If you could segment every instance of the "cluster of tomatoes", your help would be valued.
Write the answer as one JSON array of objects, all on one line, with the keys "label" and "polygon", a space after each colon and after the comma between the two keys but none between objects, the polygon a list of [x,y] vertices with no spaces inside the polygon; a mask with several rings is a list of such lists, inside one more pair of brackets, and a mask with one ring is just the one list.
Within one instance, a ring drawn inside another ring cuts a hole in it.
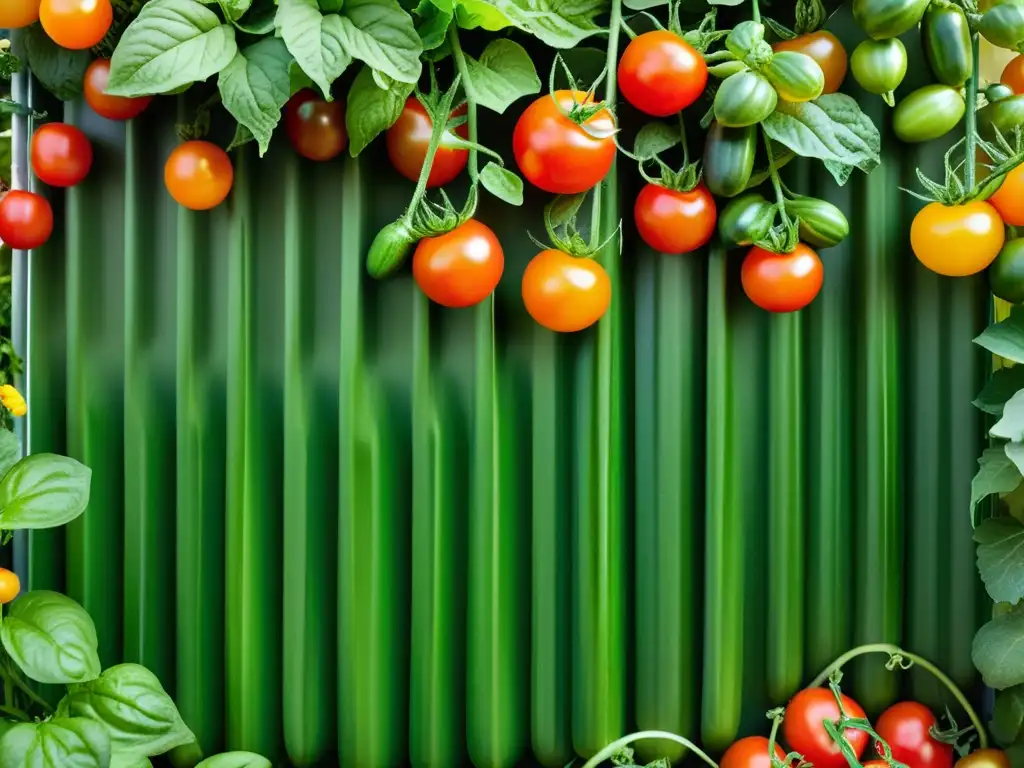
[{"label": "cluster of tomatoes", "polygon": [[[935,737],[941,734],[936,717],[928,707],[914,701],[903,701],[893,705],[883,712],[874,723],[873,729],[890,748],[893,760],[912,768],[954,768],[954,745]],[[836,723],[840,721],[840,711],[833,692],[828,687],[807,688],[794,696],[786,707],[782,726],[785,745],[816,768],[846,768],[848,761],[824,726],[825,721]],[[720,762],[720,768],[772,768],[769,753],[770,740],[762,736],[749,736],[739,740],[729,747]],[[864,760],[870,737],[865,731],[850,727],[844,730],[843,736],[864,768],[889,768],[881,744],[875,743],[876,757]],[[1005,753],[997,749],[978,749],[956,762],[956,768],[1010,768],[1010,762]],[[865,719],[864,710],[850,697],[840,694],[846,718]],[[784,762],[786,754],[780,745],[775,744],[775,758]]]},{"label": "cluster of tomatoes", "polygon": [[85,50],[98,45],[106,36],[113,22],[113,9],[110,0],[4,0],[0,5],[0,29],[20,29],[39,22],[49,38],[60,47],[72,50]]}]

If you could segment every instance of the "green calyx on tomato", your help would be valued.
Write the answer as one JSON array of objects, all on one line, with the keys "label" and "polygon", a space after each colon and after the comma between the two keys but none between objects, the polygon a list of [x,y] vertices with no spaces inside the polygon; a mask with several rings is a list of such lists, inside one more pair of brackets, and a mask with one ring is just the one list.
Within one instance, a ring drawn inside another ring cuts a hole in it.
[{"label": "green calyx on tomato", "polygon": [[850,65],[854,78],[860,86],[869,93],[883,96],[887,104],[894,106],[893,91],[900,85],[906,73],[908,62],[905,45],[897,38],[882,40],[867,39],[858,44],[852,55]]},{"label": "green calyx on tomato", "polygon": [[1013,50],[1018,50],[1024,42],[1024,4],[1013,2],[1006,2],[991,8],[982,16],[977,29],[987,41],[998,47]]},{"label": "green calyx on tomato", "polygon": [[852,8],[854,17],[859,26],[873,39],[880,40],[896,37],[914,28],[920,21],[931,0],[853,0]]},{"label": "green calyx on tomato", "polygon": [[893,118],[893,128],[898,138],[904,142],[915,143],[937,139],[952,130],[963,118],[966,108],[964,99],[958,89],[947,85],[931,84],[917,89],[904,98],[896,107]]},{"label": "green calyx on tomato", "polygon": [[545,206],[544,213],[545,230],[551,244],[546,244],[535,238],[532,234],[528,233],[532,241],[542,249],[554,248],[577,258],[592,258],[601,252],[611,242],[621,235],[621,222],[614,232],[602,242],[596,242],[596,232],[592,232],[590,239],[585,238],[577,226],[577,215],[587,193],[557,195]]},{"label": "green calyx on tomato", "polygon": [[778,99],[778,95],[775,88],[764,76],[752,71],[745,71],[730,76],[721,83],[714,100],[714,115],[719,124],[725,127],[738,128],[752,126],[766,118],[774,112]]},{"label": "green calyx on tomato", "polygon": [[921,28],[923,50],[929,66],[937,81],[942,84],[959,87],[963,85],[973,73],[973,61],[970,29],[966,15],[960,7],[944,0],[934,0],[926,10],[922,19]]},{"label": "green calyx on tomato", "polygon": [[765,28],[761,23],[752,21],[744,21],[735,26],[726,37],[725,46],[737,59],[747,64],[751,69],[758,70],[769,63],[773,55],[771,46],[765,42],[764,37]]}]

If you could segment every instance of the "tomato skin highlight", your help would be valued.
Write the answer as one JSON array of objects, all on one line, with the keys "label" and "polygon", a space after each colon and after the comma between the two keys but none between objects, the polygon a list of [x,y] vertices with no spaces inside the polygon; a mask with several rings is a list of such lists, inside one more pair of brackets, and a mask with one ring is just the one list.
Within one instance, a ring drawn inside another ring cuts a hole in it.
[{"label": "tomato skin highlight", "polygon": [[434,302],[450,308],[462,308],[478,304],[490,295],[499,283],[504,267],[503,250],[495,234],[489,227],[474,219],[470,219],[448,233],[422,239],[417,246],[413,256],[413,276],[420,289]]},{"label": "tomato skin highlight", "polygon": [[284,109],[285,130],[291,145],[300,156],[315,161],[327,161],[339,155],[347,146],[348,136],[345,124],[344,105],[339,101],[327,102],[315,91],[307,88],[299,91],[290,98]]},{"label": "tomato skin highlight", "polygon": [[17,574],[5,568],[0,568],[0,604],[6,604],[12,602],[18,595],[21,589],[20,580]]},{"label": "tomato skin highlight", "polygon": [[197,140],[183,143],[173,150],[165,164],[165,185],[174,200],[184,207],[194,210],[207,210],[215,207],[225,200],[232,188],[234,176],[233,166],[227,153],[219,147],[207,141]]},{"label": "tomato skin highlight", "polygon": [[75,186],[87,177],[93,163],[93,153],[90,141],[81,130],[74,126],[62,123],[47,123],[38,128],[32,138],[30,152],[33,171],[38,178],[49,186],[65,188]]},{"label": "tomato skin highlight", "polygon": [[1005,241],[1004,224],[995,208],[988,203],[979,201],[953,206],[946,206],[936,202],[928,204],[916,214],[911,227],[911,246],[919,261],[926,267],[939,274],[952,277],[968,276],[982,271],[994,261]]},{"label": "tomato skin highlight", "polygon": [[0,29],[15,29],[27,27],[36,22],[39,18],[40,0],[5,0],[0,5]]},{"label": "tomato skin highlight", "polygon": [[656,251],[666,254],[681,254],[693,251],[706,244],[714,232],[717,219],[717,212],[713,197],[703,183],[688,192],[679,191],[648,183],[639,193],[634,208],[635,223],[644,242]]},{"label": "tomato skin highlight", "polygon": [[602,138],[594,137],[559,111],[559,107],[567,112],[574,106],[574,98],[580,105],[593,103],[592,97],[581,91],[555,91],[555,101],[550,94],[539,97],[522,114],[516,124],[513,135],[513,151],[519,168],[526,179],[541,190],[554,194],[577,194],[587,191],[605,178],[612,166],[617,151],[612,134],[616,124],[609,110],[602,110],[588,120],[586,124],[601,132]]},{"label": "tomato skin highlight", "polygon": [[528,264],[522,279],[522,296],[527,311],[538,324],[552,331],[566,333],[580,331],[596,323],[607,312],[611,299],[611,282],[604,268],[591,258],[578,258],[558,250],[549,249],[540,252]]},{"label": "tomato skin highlight", "polygon": [[143,112],[152,101],[154,97],[143,97],[129,98],[109,95],[104,92],[109,79],[110,60],[101,58],[93,61],[86,71],[83,83],[83,92],[86,102],[95,113],[109,120],[123,121],[135,118]]},{"label": "tomato skin highlight", "polygon": [[[875,722],[875,731],[889,745],[894,759],[905,764],[910,768],[953,768],[953,746],[940,742],[931,736],[930,729],[937,725],[937,719],[930,709],[922,704],[911,701],[897,702],[884,711]],[[884,755],[882,748],[877,747],[879,754]]]},{"label": "tomato skin highlight", "polygon": [[1024,238],[1016,238],[1006,242],[997,257],[988,268],[987,273],[991,292],[997,297],[1012,304],[1019,304],[1024,303]]},{"label": "tomato skin highlight", "polygon": [[802,53],[814,59],[822,70],[825,80],[822,94],[836,93],[844,81],[848,67],[848,55],[841,43],[832,33],[824,30],[799,36],[790,40],[777,42],[772,46],[774,51],[792,51]]},{"label": "tomato skin highlight", "polygon": [[110,0],[42,0],[40,7],[40,21],[44,30],[51,40],[61,47],[73,50],[87,49],[98,45],[105,37],[113,22],[113,11]]},{"label": "tomato skin highlight", "polygon": [[1004,223],[1013,226],[1024,226],[1024,166],[1018,166],[1007,174],[999,188],[986,201],[995,208]]},{"label": "tomato skin highlight", "polygon": [[1016,95],[1024,93],[1024,55],[1018,55],[1008,62],[1001,73],[1000,82],[1010,87]]},{"label": "tomato skin highlight", "polygon": [[618,84],[623,97],[638,110],[653,116],[664,117],[677,113],[694,103],[706,87],[708,72],[703,57],[686,41],[674,33],[664,30],[656,30],[641,34],[629,43],[623,53],[618,66]]},{"label": "tomato skin highlight", "polygon": [[955,768],[1011,768],[1011,762],[1006,754],[1003,750],[992,748],[978,749],[959,759],[955,765]]},{"label": "tomato skin highlight", "polygon": [[[838,721],[840,714],[833,693],[829,688],[806,688],[798,693],[787,704],[783,726],[785,741],[790,749],[800,753],[817,768],[840,768],[848,764],[823,725],[824,720]],[[859,759],[869,740],[868,733],[848,727],[843,734]],[[844,694],[840,694],[847,717],[864,719],[865,713],[858,703]]]},{"label": "tomato skin highlight", "polygon": [[[427,155],[433,128],[433,123],[425,108],[416,97],[409,97],[396,123],[387,130],[385,138],[388,154],[394,168],[410,181],[417,182]],[[453,147],[451,133],[445,133],[434,156],[427,182],[427,188],[434,188],[448,184],[460,175],[468,162],[468,150]],[[464,124],[455,129],[455,133],[464,139],[468,138],[468,126]],[[465,114],[467,108],[463,106],[451,113],[453,117]]]},{"label": "tomato skin highlight", "polygon": [[16,250],[30,250],[40,247],[46,243],[52,234],[54,223],[53,211],[47,199],[38,194],[21,190],[10,190],[0,200],[0,240]]},{"label": "tomato skin highlight", "polygon": [[[769,755],[770,740],[762,736],[749,736],[740,739],[733,743],[722,756],[718,768],[771,768],[771,761]],[[774,751],[777,758],[781,761],[785,759],[785,753],[776,742]]]}]

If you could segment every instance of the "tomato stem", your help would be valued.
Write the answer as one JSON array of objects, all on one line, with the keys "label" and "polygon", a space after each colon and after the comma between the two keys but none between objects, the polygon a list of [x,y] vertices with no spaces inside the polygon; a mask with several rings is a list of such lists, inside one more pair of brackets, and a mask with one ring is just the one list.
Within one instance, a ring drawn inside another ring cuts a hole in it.
[{"label": "tomato stem", "polygon": [[[478,128],[477,123],[477,99],[474,85],[471,79],[464,53],[461,46],[457,29],[457,24],[452,23],[449,28],[449,37],[458,72],[461,77],[466,96],[468,136],[469,142],[477,143]],[[478,177],[478,156],[476,148],[469,148],[468,171],[472,183],[476,185]]]},{"label": "tomato stem", "polygon": [[[442,99],[437,114],[431,115],[433,122],[431,137],[417,184],[405,216],[407,222],[411,222],[416,210],[422,202],[425,195],[428,181],[434,158],[442,140],[448,121],[457,88],[461,78],[461,74],[456,76],[455,80],[449,90]],[[474,124],[471,117],[470,124],[472,132]],[[451,29],[454,33],[454,24]]]},{"label": "tomato stem", "polygon": [[761,23],[761,16],[759,6],[759,0],[752,0],[752,19],[754,22]]},{"label": "tomato stem", "polygon": [[683,167],[685,168],[690,165],[689,158],[689,153],[684,114],[680,111],[678,114],[680,133],[683,155]]},{"label": "tomato stem", "polygon": [[767,133],[762,130],[762,134],[768,159],[770,176],[775,193],[777,205],[782,222],[787,227],[791,224],[787,214],[785,204],[785,197],[783,192],[781,180],[776,165],[771,145],[771,141]]},{"label": "tomato stem", "polygon": [[669,732],[652,730],[634,733],[623,737],[609,744],[588,760],[581,768],[595,768],[608,759],[619,753],[630,744],[636,741],[648,739],[668,740],[684,746],[699,757],[712,768],[718,768],[717,764],[705,753],[689,740],[684,737]]},{"label": "tomato stem", "polygon": [[812,688],[820,686],[853,658],[872,653],[886,653],[890,658],[886,666],[891,669],[898,667],[906,669],[916,665],[928,671],[949,690],[969,717],[979,737],[979,746],[984,749],[988,744],[987,734],[979,717],[962,691],[949,677],[928,660],[904,650],[894,644],[878,643],[859,646],[841,655],[820,673],[808,686]]},{"label": "tomato stem", "polygon": [[966,136],[964,185],[967,190],[972,190],[975,184],[975,178],[977,127],[977,120],[976,116],[980,60],[980,48],[979,35],[976,31],[971,37],[973,65],[972,73],[967,84],[967,111],[965,121],[965,132]]}]

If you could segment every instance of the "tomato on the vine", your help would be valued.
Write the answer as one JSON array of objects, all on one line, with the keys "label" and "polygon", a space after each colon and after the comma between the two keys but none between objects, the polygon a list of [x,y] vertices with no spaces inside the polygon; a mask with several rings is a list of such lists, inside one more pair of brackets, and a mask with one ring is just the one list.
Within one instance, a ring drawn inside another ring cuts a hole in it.
[{"label": "tomato on the vine", "polygon": [[496,235],[489,227],[474,219],[470,219],[451,231],[435,237],[422,238],[413,255],[413,276],[420,289],[434,302],[450,308],[468,307],[479,303],[492,293],[500,281],[504,267],[504,254]]},{"label": "tomato on the vine", "polygon": [[913,220],[910,233],[912,250],[924,266],[941,275],[955,277],[972,275],[985,269],[997,256],[1004,243],[1005,236],[1004,225],[996,209],[987,202],[976,201],[958,205],[948,206],[935,202],[928,204],[917,213]]},{"label": "tomato on the vine", "polygon": [[1024,238],[1015,238],[1006,242],[996,258],[988,268],[987,273],[991,292],[997,297],[1012,304],[1024,304]]},{"label": "tomato on the vine", "polygon": [[955,765],[955,768],[1011,768],[1011,763],[1006,753],[1002,750],[994,748],[987,748],[983,749],[978,749],[959,759]]},{"label": "tomato on the vine", "polygon": [[586,129],[565,115],[577,104],[585,108],[593,108],[594,102],[592,95],[579,91],[563,90],[538,98],[522,114],[516,124],[513,136],[513,151],[518,165],[526,179],[541,190],[555,194],[578,194],[588,190],[605,178],[612,166],[617,151],[614,141],[615,122],[610,111],[602,109],[585,121]]},{"label": "tomato on the vine", "polygon": [[284,111],[285,129],[290,142],[297,153],[301,156],[314,161],[326,161],[335,157],[344,150],[348,142],[348,136],[345,123],[344,108],[341,101],[326,102],[316,91],[307,88],[299,91],[287,102]]},{"label": "tomato on the vine", "polygon": [[691,252],[706,244],[714,232],[717,219],[717,211],[713,197],[704,184],[699,184],[690,191],[680,191],[649,183],[639,193],[634,208],[635,223],[644,242],[656,251],[666,254],[679,254]]},{"label": "tomato on the vine", "polygon": [[90,141],[81,130],[74,126],[62,123],[47,123],[38,128],[33,136],[30,149],[31,163],[34,174],[47,185],[58,187],[73,187],[86,178],[91,168],[93,160],[93,153]]},{"label": "tomato on the vine", "polygon": [[0,604],[6,604],[11,602],[17,597],[20,592],[20,580],[17,574],[5,568],[0,568]]},{"label": "tomato on the vine", "polygon": [[[790,749],[799,753],[817,768],[840,768],[846,765],[846,759],[823,725],[824,721],[838,722],[840,713],[834,694],[830,689],[819,687],[805,689],[797,693],[787,705],[783,725],[785,740]],[[846,728],[843,734],[858,758],[863,752],[869,740],[868,733],[857,729]],[[840,695],[846,715],[851,718],[865,718],[865,712],[856,702],[844,694]],[[821,267],[819,261],[816,268],[820,283]]]},{"label": "tomato on the vine", "polygon": [[[387,152],[393,166],[401,175],[414,182],[418,181],[428,150],[434,125],[423,104],[415,97],[409,97],[398,119],[386,133]],[[468,150],[455,146],[456,140],[451,131],[445,131],[435,153],[427,183],[428,189],[445,185],[456,179],[468,163]],[[462,124],[453,132],[464,139],[468,138],[468,125]],[[458,117],[467,113],[464,105],[452,112],[452,117]]]},{"label": "tomato on the vine", "polygon": [[[816,252],[803,243],[799,243],[792,253],[777,254],[756,246],[751,248],[744,260],[741,269],[741,283],[746,294],[752,302],[763,309],[773,312],[789,312],[803,309],[818,295],[823,282],[823,266]],[[811,701],[814,707],[813,697],[818,695],[804,696],[805,691],[798,694],[791,703],[798,702],[798,712],[804,701]],[[788,724],[786,740],[790,739]],[[815,759],[815,766],[823,765]],[[796,748],[790,740],[790,746]]]},{"label": "tomato on the vine", "polygon": [[152,96],[131,98],[108,95],[105,91],[109,79],[110,63],[108,59],[99,58],[93,61],[86,71],[83,86],[85,100],[95,113],[109,120],[122,121],[134,118],[143,112],[152,101]]},{"label": "tomato on the vine", "polygon": [[113,21],[113,10],[110,0],[42,0],[40,6],[40,20],[42,27],[51,40],[61,47],[73,50],[87,49],[98,45],[108,33]]},{"label": "tomato on the vine", "polygon": [[47,242],[53,231],[54,219],[52,209],[46,198],[31,192],[20,190],[10,190],[0,200],[0,241],[17,250],[31,250],[42,246]]},{"label": "tomato on the vine", "polygon": [[1015,94],[1024,94],[1024,55],[1017,55],[1006,64],[1001,74],[1000,82],[1010,87]]},{"label": "tomato on the vine", "polygon": [[166,188],[174,200],[184,207],[194,210],[206,210],[217,206],[226,199],[233,185],[234,173],[230,158],[224,150],[208,141],[194,140],[181,144],[173,150],[166,162],[164,176]]},{"label": "tomato on the vine", "polygon": [[[953,745],[938,741],[931,735],[930,730],[937,725],[937,719],[930,709],[922,704],[911,701],[897,702],[884,711],[875,722],[875,731],[890,747],[893,758],[911,768],[953,768]],[[880,755],[885,755],[880,745],[876,745]]]},{"label": "tomato on the vine", "polygon": [[1005,224],[1013,226],[1024,226],[1024,166],[1018,166],[1007,174],[997,191],[986,200],[996,209]]},{"label": "tomato on the vine", "polygon": [[675,114],[695,102],[704,90],[708,77],[708,71],[702,55],[681,37],[667,30],[654,30],[640,35],[631,41],[624,51],[618,65],[618,84],[624,98],[639,110],[653,116],[664,117]]},{"label": "tomato on the vine", "polygon": [[[770,741],[762,736],[748,736],[735,741],[726,751],[719,762],[719,768],[772,768],[769,752]],[[777,758],[782,762],[785,758],[785,753],[776,742],[774,751]]]},{"label": "tomato on the vine", "polygon": [[792,39],[778,42],[772,46],[775,51],[790,51],[802,53],[815,60],[824,74],[825,82],[822,94],[829,94],[837,91],[845,78],[848,66],[848,55],[841,42],[832,33],[823,30],[799,36]]},{"label": "tomato on the vine", "polygon": [[0,5],[0,29],[14,29],[26,27],[36,22],[39,18],[40,0],[5,0]]},{"label": "tomato on the vine", "polygon": [[558,332],[575,332],[593,325],[605,314],[611,302],[611,282],[604,268],[592,258],[576,257],[559,250],[547,249],[536,255],[528,264],[522,279],[522,296],[527,311],[536,322],[547,329]]}]

